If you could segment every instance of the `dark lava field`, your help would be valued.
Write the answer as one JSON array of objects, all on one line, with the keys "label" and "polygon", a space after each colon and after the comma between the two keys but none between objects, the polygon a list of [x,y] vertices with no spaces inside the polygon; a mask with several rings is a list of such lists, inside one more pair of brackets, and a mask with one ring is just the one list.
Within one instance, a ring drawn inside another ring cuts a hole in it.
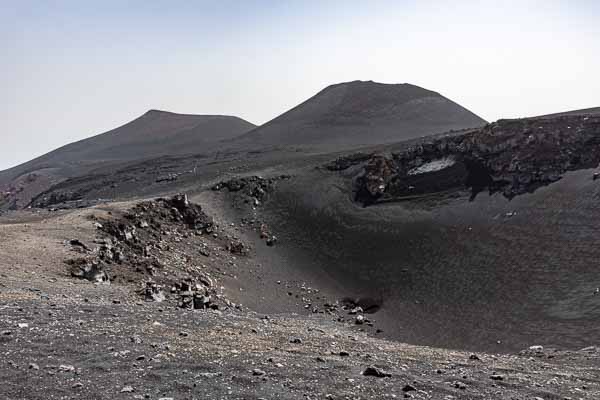
[{"label": "dark lava field", "polygon": [[[189,153],[154,154],[159,129],[138,159],[124,151],[112,157],[104,146],[96,160],[88,157],[93,147],[63,149],[0,174],[0,300],[0,351],[3,355],[1,396],[12,399],[45,398],[319,398],[552,399],[599,398],[598,345],[600,341],[600,277],[598,273],[600,212],[596,204],[600,197],[600,115],[594,110],[488,123],[437,93],[412,86],[354,83],[329,88],[262,127],[247,126],[238,119],[218,119],[221,136],[213,142],[205,138]],[[159,118],[162,127],[184,143],[214,121],[153,113],[133,122],[133,137],[125,130],[110,133],[134,148],[147,124]],[[418,129],[420,115],[410,107],[424,103],[423,114],[435,111],[441,120]],[[337,146],[347,128],[349,146]],[[407,133],[393,140],[393,129]],[[382,135],[360,135],[371,130]]]}]

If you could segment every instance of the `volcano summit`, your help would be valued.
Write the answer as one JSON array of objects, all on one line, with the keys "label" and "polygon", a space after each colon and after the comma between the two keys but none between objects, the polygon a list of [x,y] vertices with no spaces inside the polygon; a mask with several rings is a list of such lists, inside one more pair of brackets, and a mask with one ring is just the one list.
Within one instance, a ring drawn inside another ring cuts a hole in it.
[{"label": "volcano summit", "polygon": [[318,151],[349,148],[368,145],[395,142],[430,134],[483,126],[486,121],[459,105],[437,93],[411,84],[386,84],[369,81],[354,81],[328,86],[308,100],[261,126],[239,137],[236,141],[245,143],[278,146],[301,145],[310,146]]}]

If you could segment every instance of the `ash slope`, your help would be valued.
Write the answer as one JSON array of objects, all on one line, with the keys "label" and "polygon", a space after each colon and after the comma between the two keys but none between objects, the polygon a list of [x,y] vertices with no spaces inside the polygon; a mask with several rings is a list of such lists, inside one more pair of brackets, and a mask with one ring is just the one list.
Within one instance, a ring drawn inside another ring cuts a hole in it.
[{"label": "ash slope", "polygon": [[216,142],[239,135],[252,129],[254,125],[240,118],[231,116],[178,114],[155,110],[151,110],[138,118],[122,126],[105,133],[64,146],[35,159],[8,170],[0,172],[0,190],[13,193],[13,203],[16,208],[26,206],[31,198],[55,184],[65,179],[83,175],[96,168],[129,163],[133,161],[162,156],[200,153],[214,149]]},{"label": "ash slope", "polygon": [[385,84],[368,81],[354,81],[329,86],[311,98],[280,116],[233,141],[238,144],[256,144],[278,146],[300,145],[313,146],[319,151],[344,149],[360,146],[394,142],[426,135],[450,131],[483,126],[486,122],[475,114],[435,92],[408,84]]},{"label": "ash slope", "polygon": [[5,183],[7,179],[13,179],[24,173],[47,168],[59,168],[65,176],[71,176],[81,168],[88,169],[96,164],[129,161],[168,154],[182,154],[207,151],[207,144],[234,137],[254,128],[253,124],[234,116],[178,114],[155,110],[151,110],[138,118],[122,126],[105,133],[67,145],[19,166],[2,172],[0,176],[0,184]]},{"label": "ash slope", "polygon": [[551,114],[543,116],[543,117],[548,118],[552,118],[562,116],[584,115],[596,115],[600,114],[600,107],[592,107],[594,108],[590,108],[568,111],[567,112],[555,113]]}]

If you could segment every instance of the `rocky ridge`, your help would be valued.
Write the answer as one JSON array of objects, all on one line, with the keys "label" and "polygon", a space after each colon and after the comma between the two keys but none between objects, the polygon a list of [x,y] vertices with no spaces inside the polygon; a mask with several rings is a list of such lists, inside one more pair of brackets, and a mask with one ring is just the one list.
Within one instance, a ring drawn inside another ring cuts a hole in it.
[{"label": "rocky ridge", "polygon": [[354,177],[355,200],[366,206],[380,202],[408,200],[426,196],[438,196],[466,189],[471,189],[471,199],[485,189],[491,194],[498,192],[509,199],[521,194],[533,192],[540,187],[556,182],[568,171],[596,167],[600,161],[600,116],[581,115],[534,119],[503,120],[487,125],[483,128],[462,134],[445,136],[413,146],[403,152],[394,152],[389,156],[378,153],[343,156],[325,165],[326,170],[343,171],[358,164],[362,165]]}]

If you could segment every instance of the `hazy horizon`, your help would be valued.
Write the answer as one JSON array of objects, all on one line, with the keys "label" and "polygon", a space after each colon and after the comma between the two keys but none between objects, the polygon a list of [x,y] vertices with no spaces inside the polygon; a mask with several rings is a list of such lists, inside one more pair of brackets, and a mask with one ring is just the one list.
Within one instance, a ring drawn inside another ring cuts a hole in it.
[{"label": "hazy horizon", "polygon": [[300,103],[330,84],[355,80],[372,80],[385,83],[411,83],[440,93],[489,121],[510,117],[523,117],[599,106],[600,81],[595,72],[600,69],[600,4],[586,0],[574,1],[510,1],[500,5],[490,1],[425,2],[409,1],[337,1],[315,2],[235,1],[182,3],[133,1],[126,4],[114,1],[83,4],[76,1],[0,3],[0,38],[7,62],[1,66],[2,136],[0,170],[10,168],[68,143],[111,130],[153,109],[192,114],[219,114],[234,115],[260,125]]}]

